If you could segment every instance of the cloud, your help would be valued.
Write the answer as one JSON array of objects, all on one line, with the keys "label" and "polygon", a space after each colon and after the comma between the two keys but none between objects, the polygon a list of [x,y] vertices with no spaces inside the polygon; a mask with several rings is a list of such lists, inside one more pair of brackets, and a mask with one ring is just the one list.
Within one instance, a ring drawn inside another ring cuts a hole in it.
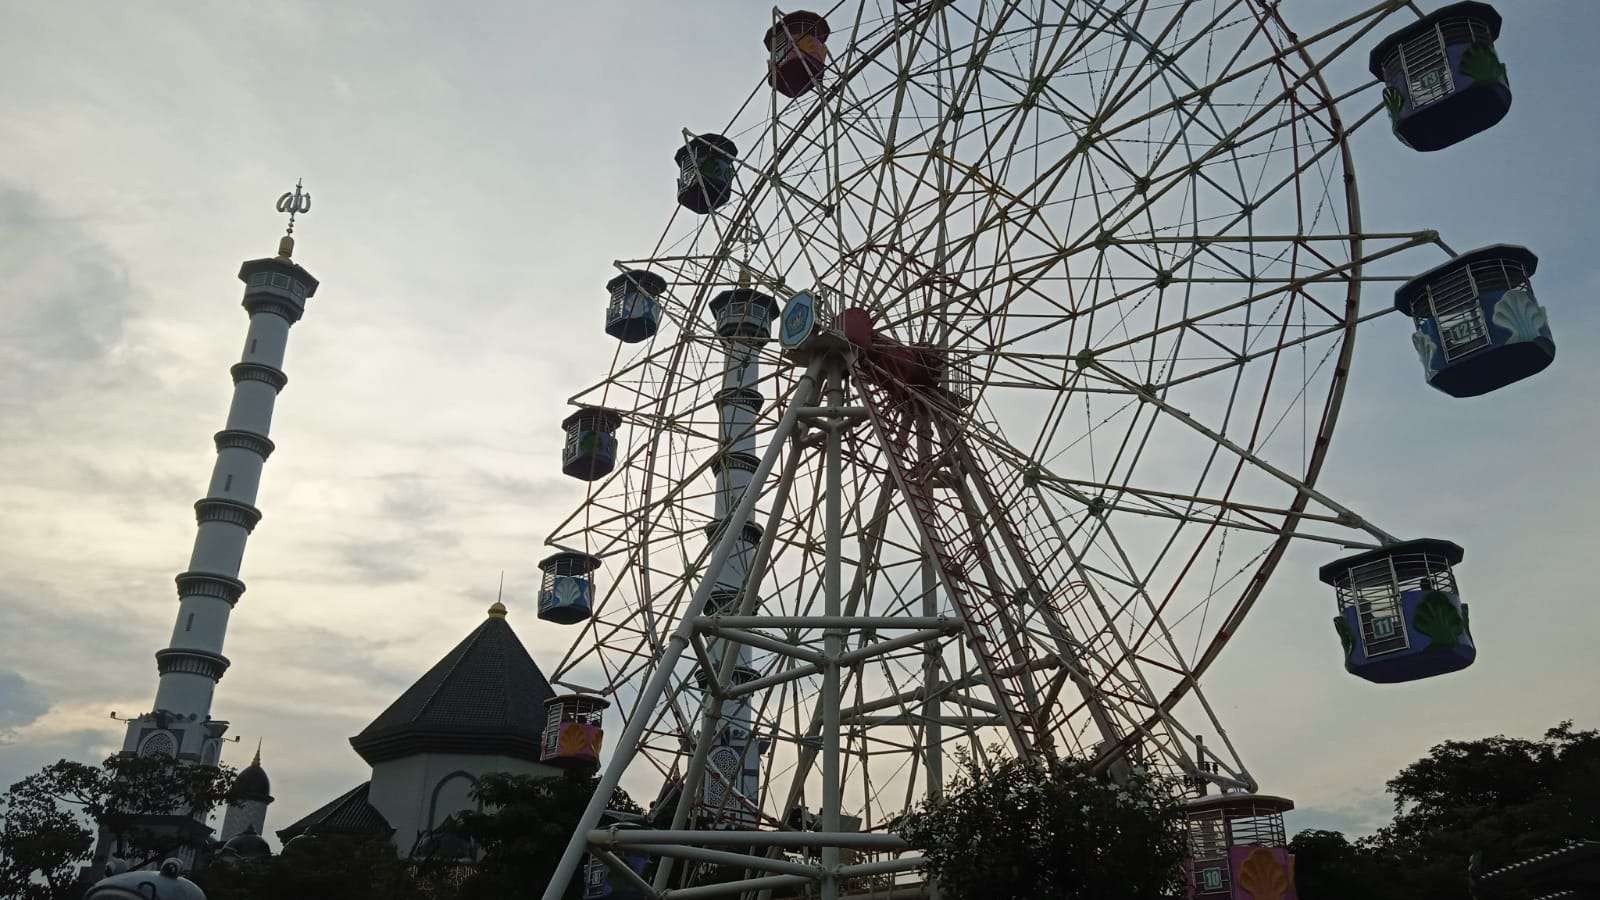
[{"label": "cloud", "polygon": [[53,213],[36,193],[0,185],[0,219],[8,237],[0,243],[0,284],[5,284],[7,341],[0,342],[0,418],[9,419],[37,412],[40,400],[58,395],[72,381],[105,376],[96,368],[115,352],[124,337],[137,293],[117,255],[87,233],[79,221]]},{"label": "cloud", "polygon": [[19,673],[11,670],[0,669],[0,745],[10,744],[14,739],[18,729],[31,724],[44,715],[50,708],[49,698],[43,690],[30,682]]},{"label": "cloud", "polygon": [[1384,795],[1375,794],[1364,798],[1354,799],[1348,804],[1300,807],[1285,815],[1285,821],[1290,835],[1309,829],[1339,831],[1352,838],[1371,834],[1391,820],[1394,812],[1392,802]]}]

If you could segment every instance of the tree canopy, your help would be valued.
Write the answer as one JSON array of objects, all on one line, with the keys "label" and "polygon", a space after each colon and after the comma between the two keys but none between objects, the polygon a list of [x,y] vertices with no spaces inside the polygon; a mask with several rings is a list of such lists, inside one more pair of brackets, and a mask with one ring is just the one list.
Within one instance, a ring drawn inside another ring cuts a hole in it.
[{"label": "tree canopy", "polygon": [[1337,832],[1314,831],[1297,834],[1293,841],[1301,900],[1337,900],[1356,895],[1382,900],[1458,900],[1468,894],[1467,868],[1474,853],[1481,853],[1485,869],[1501,866],[1564,846],[1570,840],[1600,840],[1600,731],[1575,731],[1569,721],[1548,729],[1539,741],[1497,735],[1471,741],[1451,740],[1437,745],[1386,783],[1396,811],[1393,820],[1375,834],[1352,842]]},{"label": "tree canopy", "polygon": [[1150,900],[1181,894],[1186,836],[1182,811],[1166,786],[1136,773],[1120,783],[1090,772],[1087,761],[1066,758],[1049,765],[1009,757],[984,766],[968,757],[940,802],[925,804],[905,818],[899,832],[929,860],[929,871],[949,900],[1031,900],[1044,896],[1064,900]]},{"label": "tree canopy", "polygon": [[[488,900],[525,895],[529,885],[546,884],[553,875],[561,855],[598,783],[598,777],[587,775],[552,778],[495,773],[482,776],[473,794],[482,811],[461,812],[450,818],[439,831],[455,836],[479,850],[478,862],[459,883],[459,900]],[[634,813],[643,811],[620,787],[614,791],[607,808]],[[581,892],[581,880],[574,877],[568,896],[577,897]]]},{"label": "tree canopy", "polygon": [[[71,896],[77,868],[89,860],[97,830],[105,833],[116,851],[136,867],[155,862],[197,841],[196,830],[172,827],[173,823],[204,816],[224,802],[236,774],[232,768],[194,765],[168,756],[137,757],[111,756],[99,766],[61,760],[11,785],[0,801],[0,895],[35,900],[54,900]],[[152,817],[167,817],[165,825],[153,823]]]}]

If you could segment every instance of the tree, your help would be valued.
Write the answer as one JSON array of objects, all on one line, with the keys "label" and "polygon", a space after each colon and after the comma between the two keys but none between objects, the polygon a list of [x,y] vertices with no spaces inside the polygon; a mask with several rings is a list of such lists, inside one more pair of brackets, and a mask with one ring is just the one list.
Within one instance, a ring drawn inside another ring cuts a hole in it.
[{"label": "tree", "polygon": [[20,900],[54,900],[68,896],[76,875],[76,864],[87,856],[92,845],[92,833],[73,816],[54,809],[21,808],[13,809],[8,806],[0,825],[0,896]]},{"label": "tree", "polygon": [[1407,766],[1386,784],[1395,804],[1395,818],[1375,834],[1352,843],[1336,832],[1302,832],[1292,841],[1302,900],[1357,896],[1383,900],[1458,900],[1468,894],[1467,868],[1473,853],[1482,852],[1484,868],[1491,869],[1558,848],[1570,840],[1600,839],[1600,731],[1574,731],[1569,721],[1547,730],[1540,741],[1498,736],[1469,741],[1447,741],[1432,748],[1427,756]]},{"label": "tree", "polygon": [[1493,868],[1558,848],[1573,839],[1600,839],[1600,731],[1573,731],[1569,721],[1550,729],[1537,741],[1496,736],[1473,741],[1448,741],[1432,748],[1428,756],[1406,767],[1386,785],[1396,804],[1394,821],[1363,843],[1389,869],[1407,897],[1417,900],[1456,900],[1467,892],[1466,870],[1473,853],[1482,851],[1485,868]]},{"label": "tree", "polygon": [[967,757],[941,802],[926,803],[903,819],[899,832],[928,859],[928,869],[949,900],[1034,900],[1043,896],[1065,900],[1151,900],[1182,894],[1182,863],[1186,855],[1186,834],[1181,809],[1165,786],[1138,773],[1119,783],[1091,772],[1085,760],[1065,759],[1049,764],[1009,757],[986,767]]},{"label": "tree", "polygon": [[[493,772],[482,777],[473,793],[482,811],[466,811],[451,817],[439,830],[475,845],[481,855],[476,866],[459,884],[460,900],[492,900],[524,896],[531,885],[544,885],[553,877],[559,859],[599,781],[592,774],[547,778]],[[643,812],[620,787],[614,791],[607,808],[635,813]],[[567,896],[577,898],[581,892],[581,880],[574,877]]]},{"label": "tree", "polygon": [[106,835],[117,851],[136,867],[158,861],[182,847],[198,846],[199,830],[186,825],[221,805],[236,773],[230,768],[194,765],[168,756],[136,757],[111,756],[98,767],[62,759],[10,786],[0,799],[0,886],[30,900],[53,900],[70,894],[74,868],[88,860],[97,830]]},{"label": "tree", "polygon": [[194,878],[210,900],[400,900],[430,900],[437,895],[424,889],[409,863],[401,859],[386,838],[331,835],[310,835],[292,842],[278,855],[265,859],[213,864]]},{"label": "tree", "polygon": [[1296,888],[1299,900],[1348,900],[1359,897],[1365,900],[1389,900],[1393,895],[1385,869],[1371,851],[1359,842],[1352,843],[1342,832],[1326,830],[1307,830],[1296,834],[1289,844],[1289,851],[1294,855]]}]

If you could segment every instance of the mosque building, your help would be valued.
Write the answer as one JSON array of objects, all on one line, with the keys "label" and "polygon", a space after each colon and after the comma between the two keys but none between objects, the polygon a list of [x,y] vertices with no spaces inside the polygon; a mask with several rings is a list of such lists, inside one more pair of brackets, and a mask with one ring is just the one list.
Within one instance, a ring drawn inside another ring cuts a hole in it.
[{"label": "mosque building", "polygon": [[[283,366],[290,327],[300,321],[320,282],[294,259],[294,217],[310,209],[310,196],[299,185],[277,203],[291,218],[276,255],[244,262],[239,271],[249,323],[241,359],[229,369],[235,387],[224,428],[214,436],[217,456],[205,495],[194,506],[198,529],[187,568],[176,577],[179,610],[168,646],[155,654],[159,680],[151,711],[125,720],[123,756],[171,756],[200,765],[219,765],[228,722],[213,715],[214,690],[231,663],[222,651],[229,622],[246,589],[239,576],[247,539],[263,515],[256,505],[264,465],[276,447],[268,435],[276,401],[288,382]],[[370,778],[276,831],[281,841],[322,834],[371,835],[388,839],[401,854],[472,849],[439,847],[435,829],[451,814],[477,806],[471,794],[483,774],[494,772],[555,777],[562,770],[540,762],[552,688],[507,621],[507,609],[498,599],[480,624],[349,742],[371,769]],[[193,847],[213,846],[219,859],[255,858],[269,854],[267,818],[273,799],[259,744],[252,762],[238,773],[217,834],[202,819],[179,815],[161,816],[143,826],[182,834]],[[122,849],[102,834],[90,872],[116,869]],[[206,851],[190,849],[178,855],[184,869],[206,864]]]}]

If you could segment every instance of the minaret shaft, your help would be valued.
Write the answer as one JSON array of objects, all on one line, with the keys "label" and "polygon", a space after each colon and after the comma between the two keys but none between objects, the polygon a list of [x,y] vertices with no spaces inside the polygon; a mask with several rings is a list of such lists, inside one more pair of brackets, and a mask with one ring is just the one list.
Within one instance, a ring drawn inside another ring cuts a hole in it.
[{"label": "minaret shaft", "polygon": [[290,327],[303,316],[306,301],[316,292],[317,280],[288,257],[293,245],[285,243],[278,256],[244,262],[238,276],[246,285],[243,303],[250,319],[240,361],[231,368],[234,391],[223,430],[214,435],[217,454],[205,494],[195,505],[197,530],[187,569],[177,576],[179,609],[168,647],[156,654],[160,676],[153,713],[130,720],[124,753],[154,752],[152,747],[207,763],[215,763],[220,755],[219,740],[227,725],[211,718],[212,693],[229,664],[223,652],[230,615],[245,587],[239,577],[247,540],[261,516],[256,506],[264,464],[275,447],[268,435],[278,395],[288,381],[282,369]]},{"label": "minaret shaft", "polygon": [[[758,355],[760,340],[748,335],[724,339],[726,365],[718,397],[720,460],[716,471],[715,514],[720,527],[746,529],[748,523],[729,520],[751,482],[758,463],[755,427],[762,399],[757,388],[760,378]],[[758,792],[760,754],[751,699],[743,697],[724,702],[721,711],[722,729],[714,741],[715,748],[708,759],[711,767],[702,785],[703,795],[713,814],[721,807],[721,819],[731,825],[753,825],[757,818],[736,800],[726,799],[726,789],[718,778],[728,778],[738,793],[754,801]],[[713,574],[719,594],[729,598],[745,587],[756,542],[742,541],[721,569]],[[749,646],[738,644],[736,650],[735,679],[754,672],[754,652]],[[709,643],[711,659],[720,660],[726,644],[718,639]]]}]

